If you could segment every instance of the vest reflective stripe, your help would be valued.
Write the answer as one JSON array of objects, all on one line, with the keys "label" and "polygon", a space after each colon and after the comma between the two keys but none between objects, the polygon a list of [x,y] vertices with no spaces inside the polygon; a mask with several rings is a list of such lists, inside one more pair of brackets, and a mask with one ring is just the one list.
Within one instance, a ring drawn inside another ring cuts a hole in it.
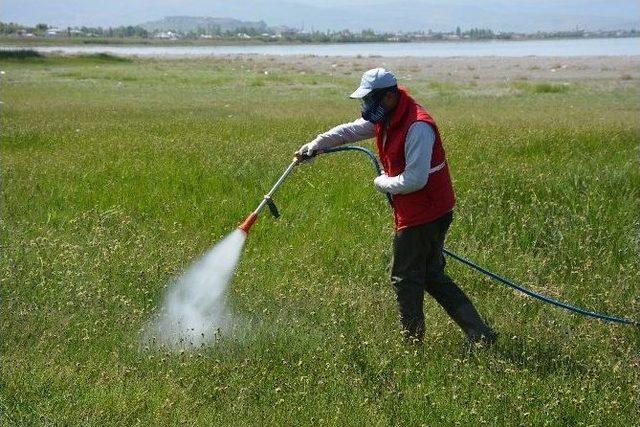
[{"label": "vest reflective stripe", "polygon": [[446,161],[445,161],[432,168],[429,170],[429,174],[432,174],[441,170],[446,166]]}]

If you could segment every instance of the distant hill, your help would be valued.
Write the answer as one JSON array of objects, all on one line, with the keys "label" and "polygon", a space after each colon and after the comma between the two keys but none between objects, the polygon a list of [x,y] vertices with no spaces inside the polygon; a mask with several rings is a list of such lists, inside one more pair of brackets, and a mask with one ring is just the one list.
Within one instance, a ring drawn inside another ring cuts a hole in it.
[{"label": "distant hill", "polygon": [[268,27],[264,21],[244,21],[231,18],[198,17],[184,16],[169,16],[162,19],[141,24],[142,27],[149,31],[177,31],[185,33],[196,30],[200,28],[205,29],[218,29],[223,32],[228,31],[235,31],[241,28],[250,28],[259,31],[266,31]]}]

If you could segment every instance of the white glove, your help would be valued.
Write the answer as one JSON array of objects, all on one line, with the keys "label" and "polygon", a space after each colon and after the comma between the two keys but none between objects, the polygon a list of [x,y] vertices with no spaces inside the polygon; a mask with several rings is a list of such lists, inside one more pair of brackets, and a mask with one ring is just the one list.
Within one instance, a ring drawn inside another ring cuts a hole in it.
[{"label": "white glove", "polygon": [[307,159],[304,161],[311,161],[313,157],[317,154],[317,152],[320,148],[318,142],[314,141],[304,144],[296,151],[295,156],[299,158],[303,156],[310,157]]},{"label": "white glove", "polygon": [[387,179],[388,181],[388,177],[386,173],[382,173],[381,175],[377,176],[374,180],[374,185],[377,191],[381,193],[387,193],[386,184]]}]

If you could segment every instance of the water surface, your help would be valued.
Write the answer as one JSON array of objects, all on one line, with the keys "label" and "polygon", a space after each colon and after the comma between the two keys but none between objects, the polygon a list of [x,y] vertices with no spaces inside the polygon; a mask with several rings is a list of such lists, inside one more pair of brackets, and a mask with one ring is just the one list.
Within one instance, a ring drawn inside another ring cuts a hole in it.
[{"label": "water surface", "polygon": [[[236,54],[287,55],[348,56],[417,57],[493,56],[510,57],[541,56],[625,56],[640,55],[640,38],[600,38],[596,39],[531,40],[523,41],[507,41],[501,40],[481,41],[433,42],[390,43],[351,43],[329,44],[267,45],[199,46],[129,46],[115,45],[61,46],[23,46],[43,53],[58,52],[69,54],[107,53],[123,56],[145,56],[160,57],[167,56],[197,57]],[[0,49],[10,49],[16,46],[0,46]]]}]

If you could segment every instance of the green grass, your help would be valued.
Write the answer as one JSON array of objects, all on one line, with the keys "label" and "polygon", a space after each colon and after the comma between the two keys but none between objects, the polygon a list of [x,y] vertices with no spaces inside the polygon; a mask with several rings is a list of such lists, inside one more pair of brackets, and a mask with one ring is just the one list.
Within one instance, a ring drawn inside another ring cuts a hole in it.
[{"label": "green grass", "polygon": [[[387,270],[391,257],[392,220],[384,199],[373,191],[371,166],[356,153],[328,156],[297,170],[275,198],[283,217],[276,221],[265,215],[252,230],[231,293],[232,306],[243,323],[242,331],[210,347],[180,354],[139,347],[139,332],[160,302],[168,280],[233,228],[250,212],[289,162],[295,149],[324,129],[357,116],[357,104],[345,98],[361,75],[302,74],[274,64],[265,76],[263,63],[224,59],[122,61],[95,57],[2,59],[2,239],[0,343],[0,408],[4,425],[637,425],[640,388],[639,331],[586,319],[527,299],[451,261],[448,269],[502,336],[495,350],[464,353],[462,335],[434,302],[426,301],[427,332],[424,347],[406,346],[401,339]],[[534,89],[508,91],[481,81],[472,86],[413,80],[409,86],[439,120],[457,190],[458,204],[448,247],[544,293],[593,309],[637,318],[639,313],[640,251],[639,83],[635,81],[575,81],[568,90],[547,90],[544,82],[528,82]]]}]

